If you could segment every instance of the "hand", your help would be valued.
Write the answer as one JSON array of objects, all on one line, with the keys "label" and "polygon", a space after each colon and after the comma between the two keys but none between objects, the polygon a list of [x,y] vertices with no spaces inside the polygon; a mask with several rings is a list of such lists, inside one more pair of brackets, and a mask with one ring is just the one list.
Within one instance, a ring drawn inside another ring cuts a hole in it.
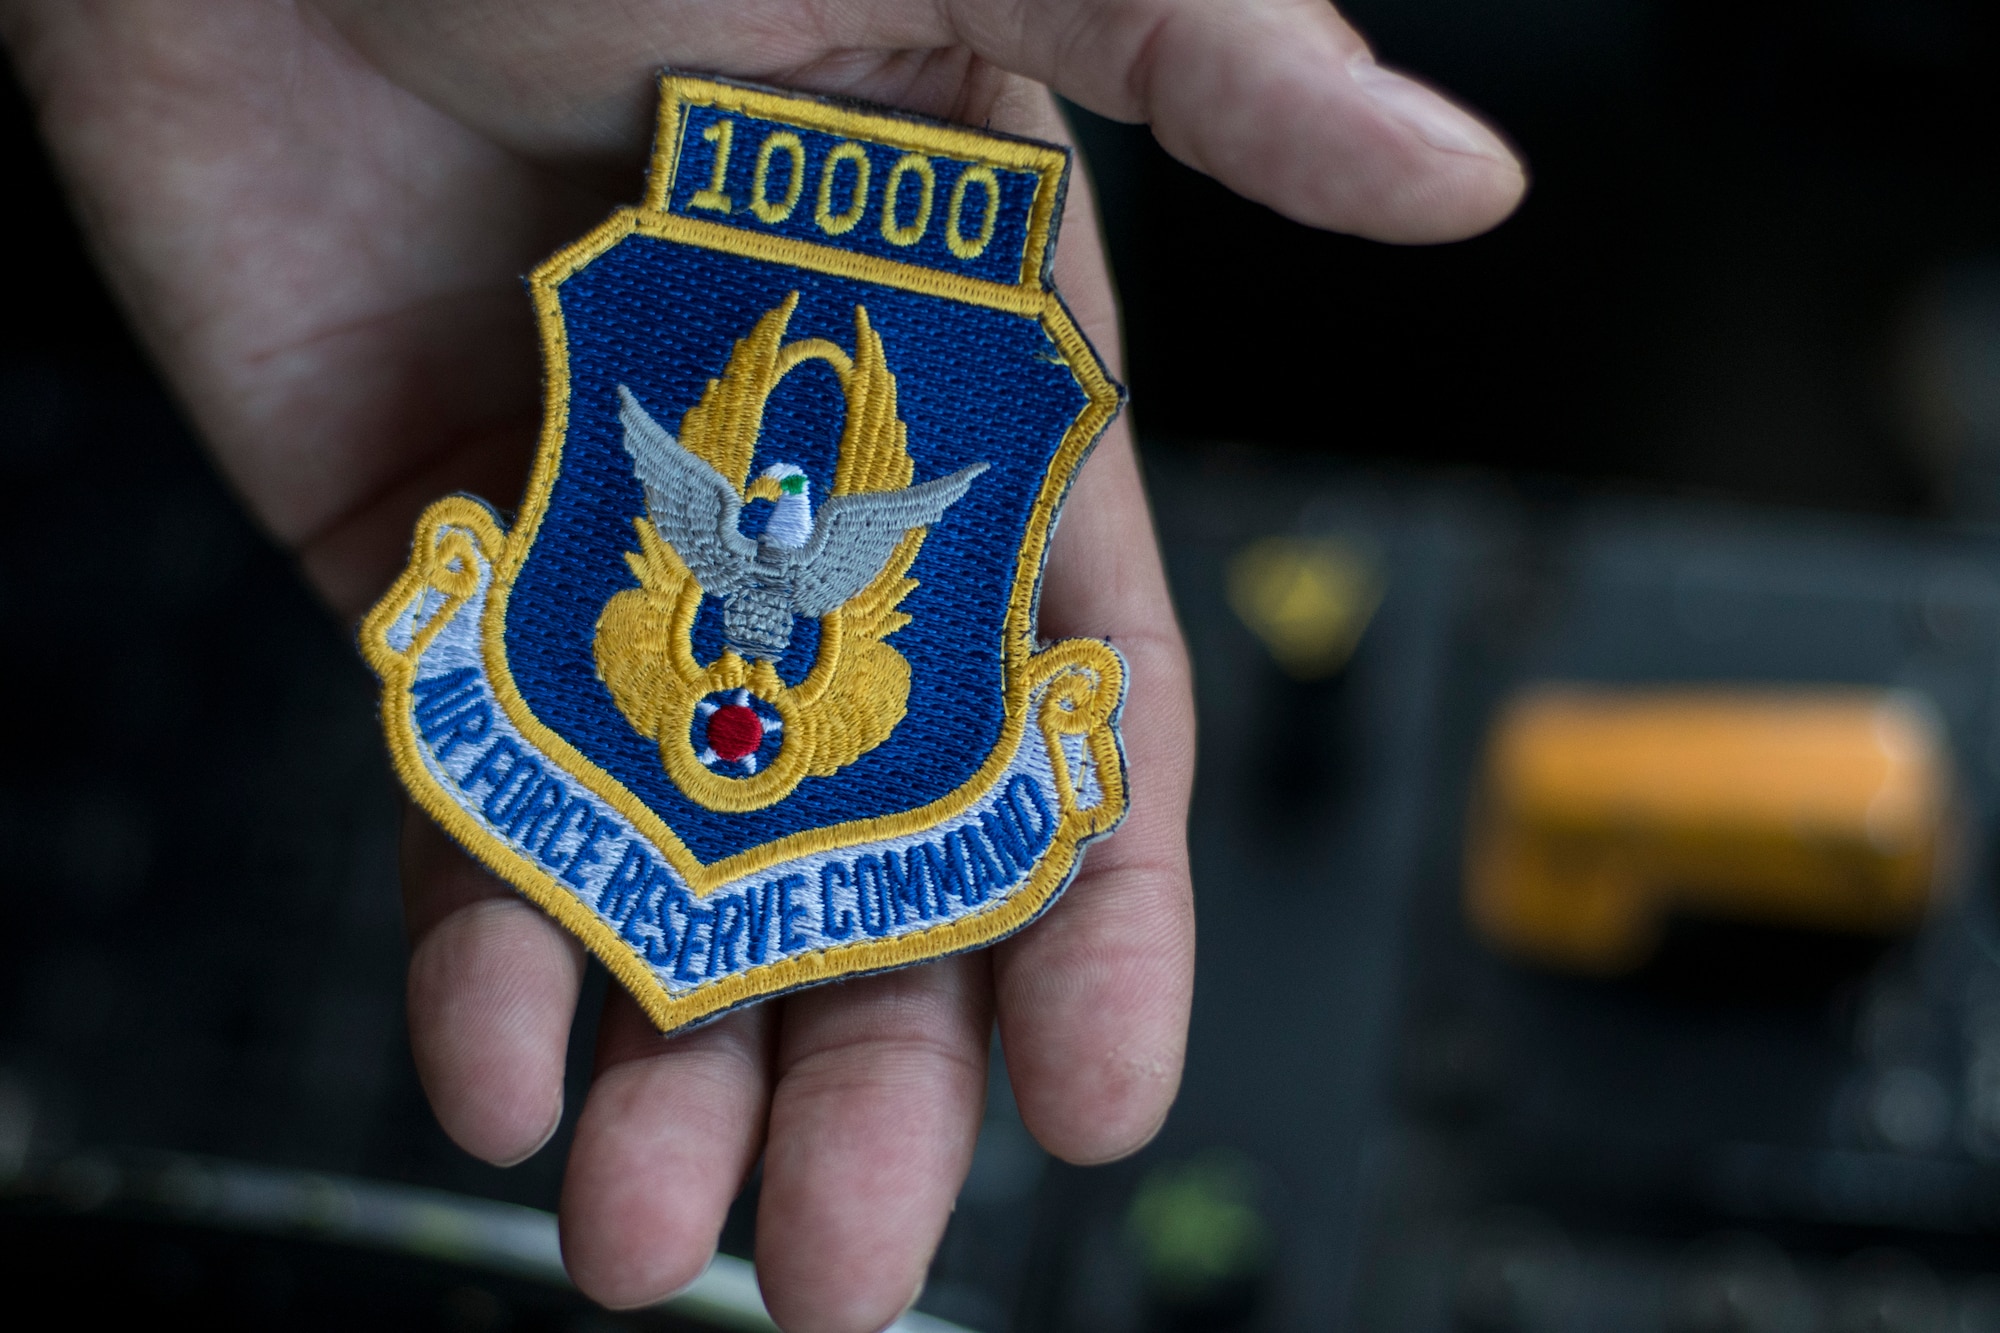
[{"label": "hand", "polygon": [[[1421,86],[1379,67],[1334,11],[1312,0],[579,0],[561,5],[518,0],[0,0],[0,22],[110,280],[237,489],[340,614],[358,615],[400,567],[419,508],[453,489],[507,502],[520,493],[540,412],[534,330],[518,274],[639,192],[658,65],[870,99],[1043,139],[1067,139],[1047,87],[1119,120],[1146,120],[1175,156],[1303,222],[1396,241],[1448,240],[1492,226],[1520,196],[1522,172],[1493,133]],[[621,993],[601,1017],[596,1079],[578,1123],[561,1209],[565,1258],[583,1291],[614,1307],[650,1302],[691,1281],[711,1255],[725,1210],[760,1152],[766,1160],[756,1256],[770,1310],[788,1330],[867,1330],[887,1323],[915,1295],[966,1170],[981,1112],[988,1033],[996,1017],[1025,1123],[1056,1156],[1091,1163],[1135,1151],[1162,1122],[1179,1080],[1191,983],[1192,917],[1183,828],[1195,747],[1187,673],[1126,425],[1119,423],[1081,474],[1050,556],[1040,633],[1109,638],[1128,658],[1132,813],[1047,918],[994,950],[764,1003],[688,1035],[663,1040]],[[444,1128],[471,1153],[500,1164],[532,1155],[560,1120],[565,1045],[583,970],[577,944],[416,817],[405,833],[412,1043],[425,1086]],[[1118,348],[1117,317],[1084,180],[1076,181],[1056,266],[1057,283],[1098,348]]]}]

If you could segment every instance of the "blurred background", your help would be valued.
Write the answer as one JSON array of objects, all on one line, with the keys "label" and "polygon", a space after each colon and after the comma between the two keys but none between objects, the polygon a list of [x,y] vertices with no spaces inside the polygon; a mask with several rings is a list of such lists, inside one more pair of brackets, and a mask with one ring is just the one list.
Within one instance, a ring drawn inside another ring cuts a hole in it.
[{"label": "blurred background", "polygon": [[[1486,238],[1442,249],[1395,249],[1303,231],[1174,164],[1140,131],[1077,113],[1129,319],[1129,378],[1176,594],[1196,662],[1204,744],[1192,827],[1202,936],[1185,1092],[1159,1140],[1133,1161],[1086,1171],[1050,1163],[1019,1125],[998,1063],[979,1153],[919,1310],[969,1330],[1673,1330],[1679,1333],[1962,1333],[2000,1329],[2000,895],[1991,845],[2000,792],[2000,14],[1975,0],[1714,4],[1698,0],[1358,0],[1348,11],[1381,52],[1481,107],[1525,151],[1536,184],[1520,214]],[[432,1125],[403,1045],[393,797],[358,656],[219,485],[95,279],[12,84],[0,116],[17,265],[0,348],[0,671],[8,686],[0,835],[13,849],[0,951],[0,1258],[10,1291],[62,1290],[72,1319],[469,1329],[761,1326],[736,1267],[666,1312],[609,1317],[562,1284],[550,1222],[568,1133],[510,1172],[466,1159]],[[724,1249],[748,1254],[748,1203],[733,1214]]]}]

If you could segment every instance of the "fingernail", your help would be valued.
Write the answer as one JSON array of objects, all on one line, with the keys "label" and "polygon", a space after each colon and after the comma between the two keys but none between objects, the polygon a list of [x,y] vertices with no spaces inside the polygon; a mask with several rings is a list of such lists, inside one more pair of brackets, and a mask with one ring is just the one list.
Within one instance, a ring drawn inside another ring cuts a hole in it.
[{"label": "fingernail", "polygon": [[1395,71],[1380,66],[1366,52],[1349,62],[1349,72],[1355,83],[1386,113],[1411,129],[1428,144],[1441,150],[1479,156],[1515,165],[1515,159],[1502,140],[1487,127],[1423,85]]}]

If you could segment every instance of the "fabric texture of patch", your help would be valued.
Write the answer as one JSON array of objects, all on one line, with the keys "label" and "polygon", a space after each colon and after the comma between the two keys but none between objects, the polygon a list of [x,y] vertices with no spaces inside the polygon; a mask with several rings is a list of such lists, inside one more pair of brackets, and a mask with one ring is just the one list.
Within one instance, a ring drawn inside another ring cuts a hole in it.
[{"label": "fabric texture of patch", "polygon": [[1123,659],[1098,640],[1036,641],[1036,603],[1047,542],[1073,477],[1123,397],[1068,314],[1048,276],[1070,160],[1062,148],[761,89],[667,74],[647,197],[541,265],[528,279],[544,342],[548,402],[536,466],[514,524],[466,495],[436,501],[419,522],[410,566],[362,625],[362,650],[383,682],[381,718],[399,773],[415,799],[473,854],[575,932],[667,1031],[795,987],[909,964],[992,943],[1045,911],[1077,871],[1083,846],[1124,817]]}]

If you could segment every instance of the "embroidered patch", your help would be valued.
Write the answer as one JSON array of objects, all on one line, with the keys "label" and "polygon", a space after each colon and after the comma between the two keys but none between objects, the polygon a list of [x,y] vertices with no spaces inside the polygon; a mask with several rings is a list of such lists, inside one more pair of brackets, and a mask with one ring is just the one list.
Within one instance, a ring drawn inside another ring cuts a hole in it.
[{"label": "embroidered patch", "polygon": [[1036,642],[1036,601],[1047,542],[1069,483],[1123,398],[1051,287],[1049,271],[1069,163],[1065,149],[714,81],[666,76],[647,198],[547,261],[528,279],[544,340],[548,402],[537,462],[513,525],[473,497],[440,499],[420,519],[410,566],[362,625],[363,651],[383,682],[382,721],[400,775],[416,800],[469,850],[582,938],[666,1031],[797,986],[909,964],[994,942],[1044,911],[1076,871],[1082,846],[1123,818],[1122,658],[1101,641]]}]

